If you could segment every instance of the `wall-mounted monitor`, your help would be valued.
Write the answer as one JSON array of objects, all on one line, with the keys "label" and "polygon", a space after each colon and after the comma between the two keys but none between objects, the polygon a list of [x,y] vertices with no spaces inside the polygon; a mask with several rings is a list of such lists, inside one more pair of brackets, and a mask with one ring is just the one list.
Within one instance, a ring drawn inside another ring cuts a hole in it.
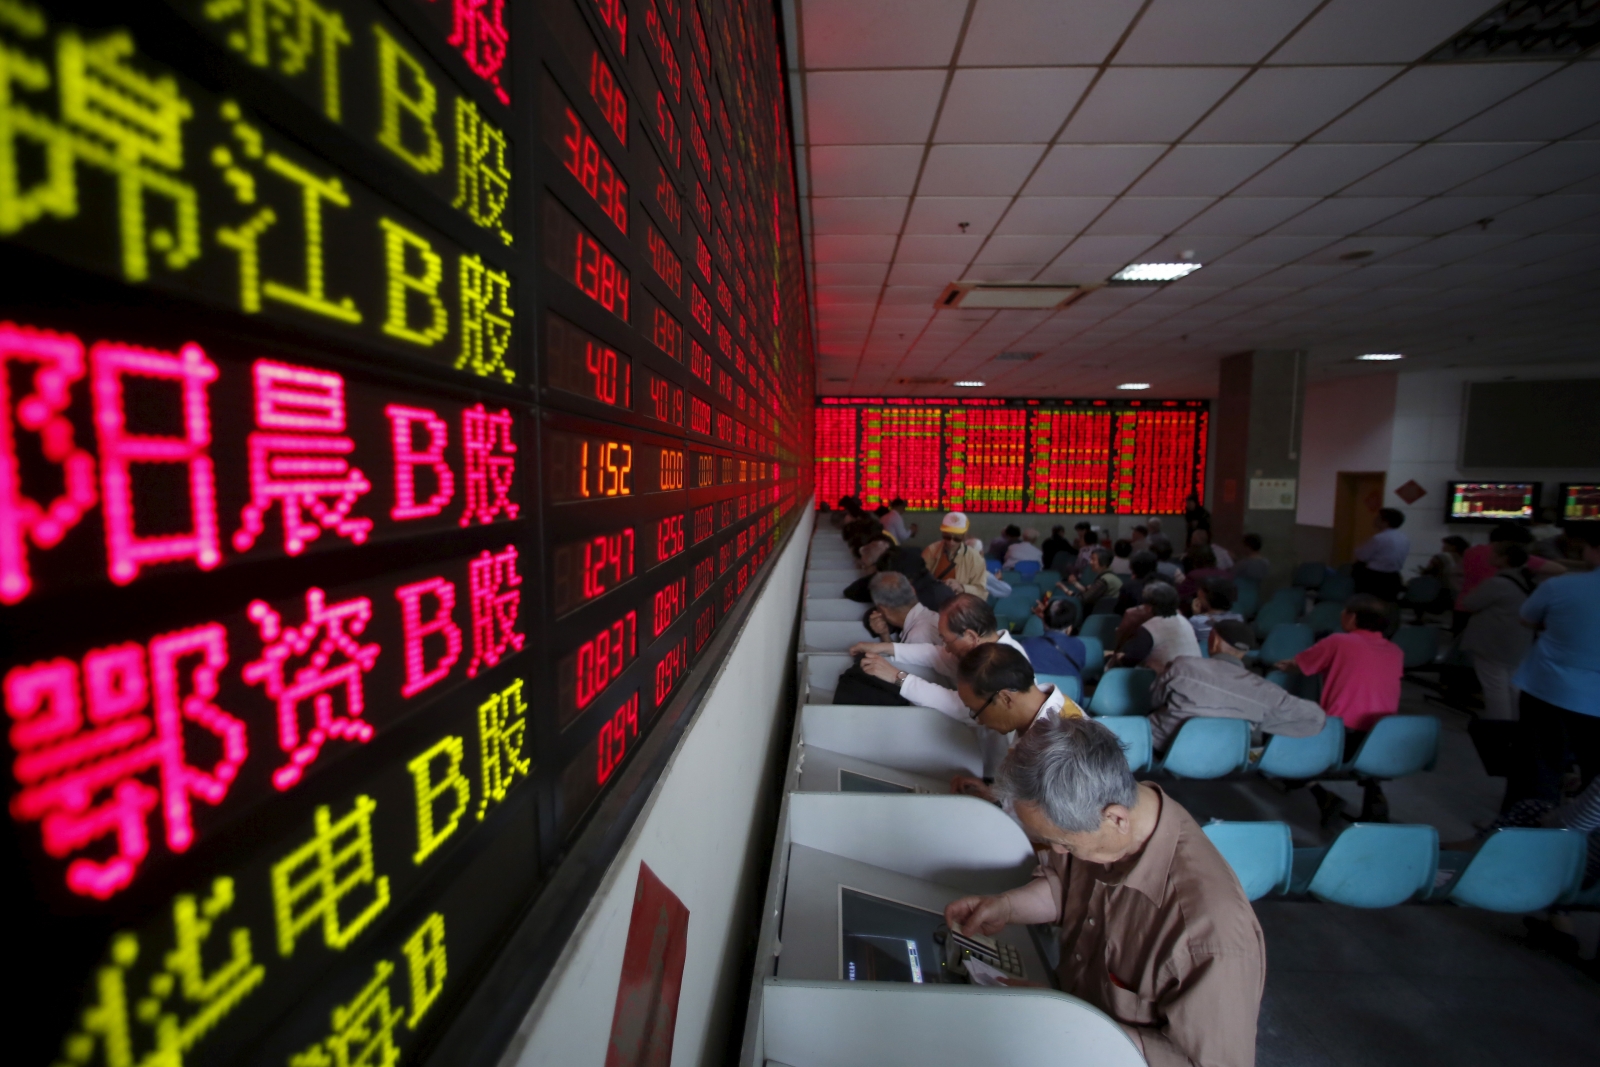
[{"label": "wall-mounted monitor", "polygon": [[1563,522],[1600,520],[1600,483],[1574,483],[1564,482],[1559,484],[1559,520]]},{"label": "wall-mounted monitor", "polygon": [[1448,499],[1446,521],[1452,523],[1501,522],[1533,519],[1538,504],[1540,482],[1481,482],[1453,481],[1446,484]]}]

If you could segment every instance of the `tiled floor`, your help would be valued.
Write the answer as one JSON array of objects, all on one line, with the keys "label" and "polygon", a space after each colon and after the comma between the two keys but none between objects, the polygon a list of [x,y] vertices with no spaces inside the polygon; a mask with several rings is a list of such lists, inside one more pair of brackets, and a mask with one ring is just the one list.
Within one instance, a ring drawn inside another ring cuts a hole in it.
[{"label": "tiled floor", "polygon": [[[1268,945],[1268,973],[1258,1040],[1258,1067],[1474,1067],[1478,1065],[1538,1064],[1544,1067],[1600,1064],[1600,984],[1576,965],[1530,943],[1521,917],[1441,905],[1416,905],[1370,911],[1323,904],[1268,900],[1255,904]],[[1393,822],[1431,822],[1446,842],[1470,836],[1473,822],[1494,817],[1504,781],[1486,777],[1465,731],[1465,717],[1424,703],[1421,689],[1407,684],[1403,712],[1439,714],[1444,724],[1438,770],[1387,785]],[[1283,795],[1264,782],[1163,782],[1199,819],[1286,819],[1294,827],[1296,846],[1324,844],[1333,836],[1318,827],[1316,806],[1304,789]],[[1361,793],[1356,786],[1335,786],[1356,811]]]}]

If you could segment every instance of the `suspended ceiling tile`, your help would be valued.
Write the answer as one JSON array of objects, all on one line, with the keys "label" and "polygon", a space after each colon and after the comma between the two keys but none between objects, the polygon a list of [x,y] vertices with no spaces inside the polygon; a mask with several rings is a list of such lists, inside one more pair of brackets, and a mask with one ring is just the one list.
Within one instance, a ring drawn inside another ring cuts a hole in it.
[{"label": "suspended ceiling tile", "polygon": [[918,190],[919,194],[939,196],[1010,196],[1015,194],[1046,149],[1043,144],[1006,144],[1002,145],[937,145],[930,149]]},{"label": "suspended ceiling tile", "polygon": [[886,263],[894,252],[896,239],[891,236],[869,235],[819,235],[813,238],[816,263]]},{"label": "suspended ceiling tile", "polygon": [[1550,193],[1600,173],[1600,141],[1567,141],[1549,145],[1471,181],[1454,191],[1464,195],[1524,194],[1535,195]]},{"label": "suspended ceiling tile", "polygon": [[[989,234],[1011,200],[1007,197],[951,197],[917,196],[905,225],[905,232],[909,234],[967,234],[979,236]],[[962,223],[968,224],[964,231]]]},{"label": "suspended ceiling tile", "polygon": [[1552,72],[1555,65],[1548,63],[1502,63],[1462,65],[1431,65],[1411,69],[1313,137],[1317,142],[1400,142],[1429,140]]},{"label": "suspended ceiling tile", "polygon": [[1224,262],[1213,265],[1208,265],[1185,280],[1173,284],[1180,287],[1192,279],[1198,285],[1225,288],[1247,283],[1267,273],[1272,269],[1272,265],[1262,265]]},{"label": "suspended ceiling tile", "polygon": [[913,190],[923,153],[922,146],[906,145],[885,146],[832,146],[814,147],[809,150],[812,195],[818,197],[908,196]]},{"label": "suspended ceiling tile", "polygon": [[1219,200],[1204,212],[1185,224],[1184,229],[1188,233],[1249,236],[1263,233],[1319,202],[1317,198],[1234,197]]},{"label": "suspended ceiling tile", "polygon": [[915,285],[926,286],[931,285],[944,286],[960,278],[966,267],[966,263],[944,263],[926,264],[897,261],[889,271],[888,278],[889,284],[898,286],[907,285]]},{"label": "suspended ceiling tile", "polygon": [[1287,288],[1302,288],[1328,282],[1358,268],[1356,264],[1315,264],[1297,263],[1281,267],[1261,279],[1261,284],[1265,286]]},{"label": "suspended ceiling tile", "polygon": [[1411,146],[1400,144],[1374,145],[1352,144],[1302,145],[1282,157],[1264,172],[1241,187],[1236,195],[1255,197],[1288,197],[1327,196],[1394,160]]},{"label": "suspended ceiling tile", "polygon": [[895,254],[896,263],[934,263],[969,262],[978,252],[985,237],[978,235],[907,235],[901,239]]},{"label": "suspended ceiling tile", "polygon": [[1033,269],[1037,270],[1050,260],[1065,247],[1068,240],[1066,236],[1034,235],[999,235],[990,237],[975,261],[979,263],[996,264],[1033,264]]},{"label": "suspended ceiling tile", "polygon": [[1453,264],[1477,254],[1511,243],[1516,240],[1516,236],[1508,234],[1464,233],[1449,235],[1425,242],[1392,255],[1385,261],[1394,264],[1426,264],[1440,266]]},{"label": "suspended ceiling tile", "polygon": [[912,71],[876,70],[872,71],[813,71],[807,75],[808,140],[811,145],[878,144],[925,144],[931,129],[946,75],[942,70]]},{"label": "suspended ceiling tile", "polygon": [[1021,197],[1014,201],[993,232],[999,234],[1077,234],[1113,201],[1108,197]]},{"label": "suspended ceiling tile", "polygon": [[1234,235],[1211,235],[1197,233],[1186,227],[1182,231],[1172,234],[1147,251],[1144,258],[1167,261],[1182,260],[1209,263],[1219,259],[1244,243],[1246,238]]},{"label": "suspended ceiling tile", "polygon": [[1246,74],[1246,67],[1121,67],[1108,69],[1092,89],[1060,139],[1065,142],[1137,143],[1175,140]]},{"label": "suspended ceiling tile", "polygon": [[1263,68],[1253,73],[1184,139],[1188,142],[1295,142],[1305,138],[1389,80],[1403,68],[1391,66],[1364,66],[1360,67],[1311,67]]},{"label": "suspended ceiling tile", "polygon": [[1153,0],[1114,59],[1117,64],[1252,64],[1258,62],[1309,14],[1320,0],[1230,0],[1228,4],[1196,3],[1191,0]]},{"label": "suspended ceiling tile", "polygon": [[1037,280],[1041,282],[1051,283],[1084,285],[1102,282],[1115,272],[1125,266],[1128,260],[1093,263],[1064,257],[1058,259],[1042,271]]},{"label": "suspended ceiling tile", "polygon": [[905,197],[882,198],[816,198],[811,201],[814,229],[823,234],[894,234],[900,231],[909,199]]},{"label": "suspended ceiling tile", "polygon": [[1105,58],[1142,5],[1142,0],[977,0],[959,60],[962,64],[975,66],[1097,64]]},{"label": "suspended ceiling tile", "polygon": [[[1364,266],[1382,261],[1400,251],[1416,246],[1429,238],[1420,236],[1406,235],[1376,235],[1369,232],[1330,244],[1307,257],[1309,262],[1318,263],[1349,262]],[[1357,252],[1371,252],[1371,257],[1342,260],[1342,256]]]},{"label": "suspended ceiling tile", "polygon": [[1420,198],[1408,197],[1338,197],[1327,199],[1281,225],[1276,232],[1291,234],[1326,234],[1342,236],[1369,228],[1384,218],[1404,210],[1418,203]]},{"label": "suspended ceiling tile", "polygon": [[1492,0],[1430,0],[1426,3],[1397,3],[1392,0],[1334,0],[1322,9],[1269,60],[1273,63],[1306,64],[1386,62],[1410,63],[1417,60],[1465,28],[1492,6]]},{"label": "suspended ceiling tile", "polygon": [[1439,195],[1475,177],[1527,154],[1541,146],[1537,143],[1511,142],[1507,143],[1436,143],[1423,145],[1344,190],[1346,195],[1371,196],[1410,195],[1430,196]]},{"label": "suspended ceiling tile", "polygon": [[1523,202],[1523,198],[1511,197],[1452,197],[1446,196],[1429,200],[1397,215],[1378,222],[1367,228],[1369,232],[1394,234],[1441,235],[1486,219],[1492,219],[1498,212],[1510,209]]},{"label": "suspended ceiling tile", "polygon": [[848,264],[843,263],[826,263],[817,265],[812,274],[813,284],[819,287],[829,286],[882,285],[888,272],[887,265],[882,263]]},{"label": "suspended ceiling tile", "polygon": [[803,0],[800,11],[805,49],[803,59],[807,68],[944,67],[951,61],[968,0]]},{"label": "suspended ceiling tile", "polygon": [[1051,148],[1024,191],[1031,196],[1114,196],[1119,194],[1166,151],[1166,145],[1148,144],[1115,144],[1093,145],[1062,144]]},{"label": "suspended ceiling tile", "polygon": [[1600,239],[1590,234],[1564,234],[1556,233],[1522,238],[1498,247],[1475,252],[1467,262],[1474,264],[1496,264],[1504,266],[1531,266],[1587,250],[1595,249]]},{"label": "suspended ceiling tile", "polygon": [[1332,244],[1335,239],[1328,236],[1298,236],[1274,234],[1257,238],[1228,254],[1221,262],[1233,265],[1255,265],[1278,266],[1293,262]]},{"label": "suspended ceiling tile", "polygon": [[1600,62],[1582,62],[1573,65],[1530,87],[1445,135],[1445,140],[1554,140],[1572,135],[1600,121]]},{"label": "suspended ceiling tile", "polygon": [[1117,263],[1112,272],[1132,262],[1146,250],[1160,241],[1160,236],[1138,235],[1108,236],[1104,235],[1087,235],[1078,238],[1066,249],[1060,260],[1069,263]]},{"label": "suspended ceiling tile", "polygon": [[1572,224],[1600,212],[1600,195],[1574,196],[1552,195],[1538,198],[1497,214],[1489,229],[1496,233],[1537,234],[1552,228],[1566,229]]},{"label": "suspended ceiling tile", "polygon": [[1291,145],[1197,145],[1183,144],[1175,147],[1128,190],[1130,196],[1222,196],[1283,155]]},{"label": "suspended ceiling tile", "polygon": [[1126,235],[1131,234],[1167,233],[1178,229],[1213,202],[1209,197],[1124,197],[1119,199],[1085,231],[1092,234]]},{"label": "suspended ceiling tile", "polygon": [[[1044,260],[1024,264],[1000,262],[991,263],[985,262],[987,254],[983,253],[975,264],[968,267],[958,276],[960,281],[1011,282],[1022,282],[1031,281],[1043,264]],[[1064,238],[1053,239],[1064,243]]]},{"label": "suspended ceiling tile", "polygon": [[938,143],[999,144],[1045,143],[1051,140],[1095,73],[1089,68],[1041,67],[961,69],[954,74],[934,138]]}]

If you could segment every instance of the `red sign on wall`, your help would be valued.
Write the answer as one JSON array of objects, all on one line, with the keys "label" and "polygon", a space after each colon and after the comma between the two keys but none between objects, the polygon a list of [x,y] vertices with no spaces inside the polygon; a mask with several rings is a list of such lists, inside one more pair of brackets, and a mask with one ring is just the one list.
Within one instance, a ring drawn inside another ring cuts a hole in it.
[{"label": "red sign on wall", "polygon": [[666,1067],[670,1062],[685,957],[689,910],[641,861],[607,1053],[606,1067]]}]

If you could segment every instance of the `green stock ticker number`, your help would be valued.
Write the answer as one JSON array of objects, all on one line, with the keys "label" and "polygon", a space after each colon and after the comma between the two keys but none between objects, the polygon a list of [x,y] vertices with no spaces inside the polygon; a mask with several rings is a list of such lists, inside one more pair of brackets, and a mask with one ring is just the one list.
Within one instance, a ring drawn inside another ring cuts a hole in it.
[{"label": "green stock ticker number", "polygon": [[[109,276],[193,296],[245,313],[340,332],[347,332],[484,377],[513,381],[517,373],[507,360],[514,328],[510,274],[391,205],[323,160],[304,152],[233,100],[210,93],[140,57],[131,31],[87,31],[19,17],[15,2],[0,7],[0,129],[0,236]],[[410,170],[445,169],[437,92],[425,71],[380,24],[372,33],[374,140]],[[455,206],[502,244],[510,181],[503,141],[463,97],[455,101]],[[230,11],[234,5],[222,0],[205,10]]]}]

